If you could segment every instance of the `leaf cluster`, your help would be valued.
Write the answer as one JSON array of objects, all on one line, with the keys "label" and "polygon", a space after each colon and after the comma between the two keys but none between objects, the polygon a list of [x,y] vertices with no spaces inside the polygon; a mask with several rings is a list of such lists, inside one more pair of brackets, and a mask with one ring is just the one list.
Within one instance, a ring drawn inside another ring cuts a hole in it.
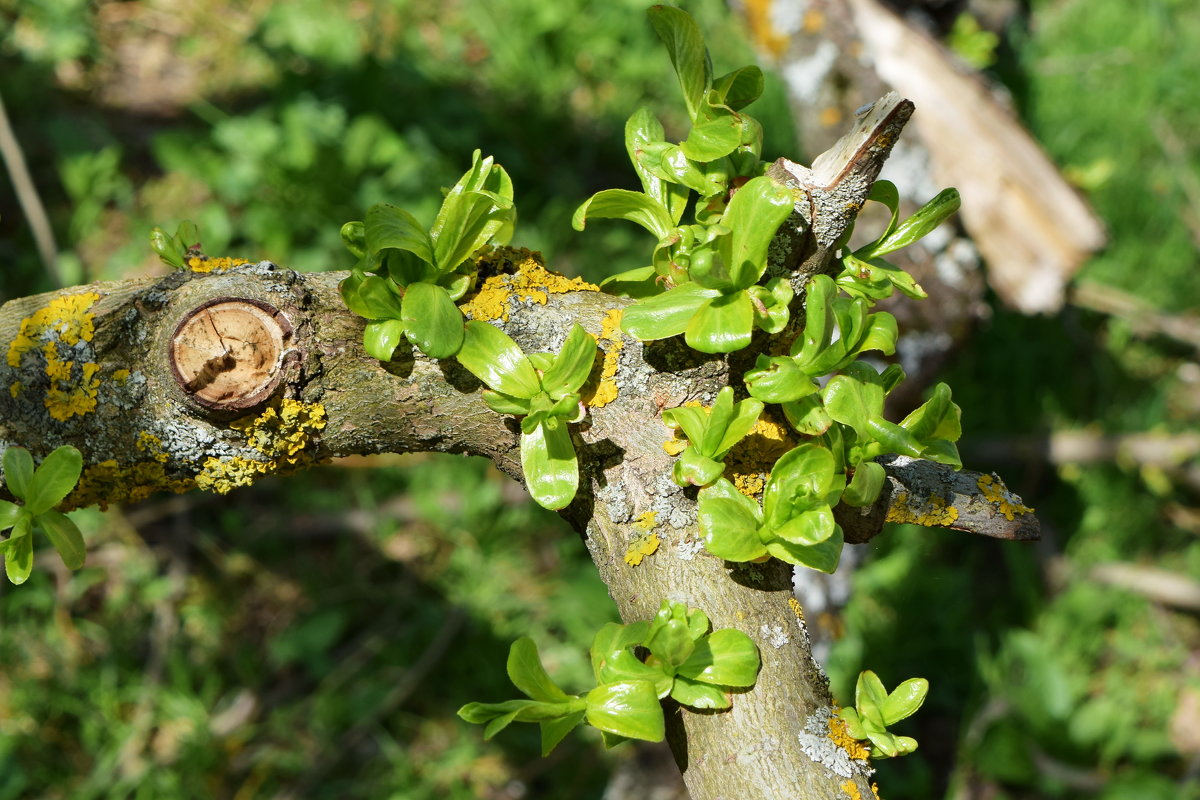
[{"label": "leaf cluster", "polygon": [[847,732],[854,738],[871,742],[878,757],[895,757],[909,754],[917,748],[917,741],[911,737],[897,736],[885,729],[890,726],[912,715],[921,707],[928,691],[928,681],[923,678],[915,678],[904,681],[891,692],[887,692],[882,682],[873,671],[867,670],[860,673],[856,685],[855,706],[842,709],[838,715],[846,724]]},{"label": "leaf cluster", "polygon": [[150,240],[152,250],[159,256],[160,260],[172,267],[180,269],[186,268],[188,258],[200,253],[199,231],[196,225],[188,220],[184,220],[178,227],[175,234],[167,234],[163,228],[157,226],[151,229]]},{"label": "leaf cluster", "polygon": [[520,445],[521,461],[528,489],[537,503],[548,509],[561,509],[572,500],[578,488],[578,463],[567,424],[581,421],[586,413],[578,392],[587,379],[595,360],[596,342],[579,324],[574,325],[558,354],[538,353],[527,356],[516,342],[498,328],[484,322],[475,320],[466,323],[464,338],[458,357],[459,362],[489,387],[483,394],[484,401],[494,412],[522,416]]},{"label": "leaf cluster", "polygon": [[[615,189],[598,192],[577,209],[572,223],[581,231],[589,218],[625,219],[643,227],[657,238],[651,265],[612,276],[603,284],[607,290],[641,299],[623,313],[623,329],[640,339],[653,340],[683,334],[690,347],[706,353],[728,353],[746,347],[756,326],[773,334],[786,325],[793,292],[787,280],[774,277],[761,286],[769,246],[778,228],[792,212],[795,200],[793,191],[763,175],[761,124],[743,110],[762,93],[763,77],[760,68],[748,65],[716,78],[698,26],[688,13],[669,6],[654,6],[648,13],[653,27],[668,49],[692,124],[687,137],[677,144],[665,140],[663,127],[648,109],[640,109],[629,118],[625,130],[626,149],[643,186],[643,193]],[[680,224],[689,203],[693,205],[694,224]]]},{"label": "leaf cluster", "polygon": [[724,471],[723,459],[730,449],[752,431],[763,409],[763,403],[751,398],[734,403],[732,387],[725,386],[718,394],[711,409],[685,406],[664,410],[662,417],[665,424],[684,433],[689,440],[689,446],[681,452],[673,467],[672,479],[681,486],[706,486],[718,479]]},{"label": "leaf cluster", "polygon": [[76,525],[67,517],[54,509],[75,487],[82,470],[82,456],[75,447],[63,446],[51,452],[35,470],[30,452],[22,447],[8,447],[3,454],[4,476],[8,490],[23,504],[0,500],[0,530],[13,529],[9,537],[0,541],[0,549],[4,554],[6,576],[14,584],[23,584],[32,572],[33,559],[32,532],[36,528],[45,532],[67,567],[75,571],[84,565],[86,551],[82,536]]},{"label": "leaf cluster", "polygon": [[476,270],[470,256],[488,243],[507,243],[516,222],[512,182],[504,169],[475,150],[470,169],[448,190],[432,226],[427,230],[411,213],[385,202],[369,208],[365,220],[348,222],[341,229],[342,242],[360,261],[339,287],[349,309],[369,320],[364,335],[364,348],[375,358],[388,361],[404,338],[431,358],[447,358],[457,353],[463,342],[463,315],[455,304],[473,287]]},{"label": "leaf cluster", "polygon": [[731,705],[728,689],[754,686],[760,666],[759,652],[750,637],[732,628],[710,631],[710,619],[699,609],[688,610],[684,604],[664,601],[654,619],[625,625],[610,622],[597,632],[591,648],[591,660],[596,686],[582,695],[568,695],[546,674],[533,641],[525,636],[511,646],[507,668],[512,683],[529,698],[496,703],[470,703],[461,708],[458,715],[468,722],[485,725],[484,738],[490,738],[514,721],[539,723],[543,755],[547,755],[573,729],[584,722],[601,730],[607,747],[629,739],[663,741],[665,725],[661,701],[669,697],[680,704],[697,709],[728,709]]}]

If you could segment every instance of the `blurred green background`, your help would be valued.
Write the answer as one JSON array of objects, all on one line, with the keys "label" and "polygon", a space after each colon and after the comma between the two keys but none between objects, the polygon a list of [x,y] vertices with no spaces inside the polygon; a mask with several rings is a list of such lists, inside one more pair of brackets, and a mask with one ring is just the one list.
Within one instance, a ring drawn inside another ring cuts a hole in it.
[{"label": "blurred green background", "polygon": [[[536,759],[536,732],[513,728],[491,743],[453,716],[462,702],[509,697],[502,664],[510,640],[529,632],[567,688],[584,677],[590,632],[616,614],[576,535],[482,461],[424,456],[350,461],[220,498],[195,494],[78,516],[90,543],[87,567],[67,576],[50,556],[25,587],[0,586],[0,798],[600,798],[623,749],[604,753],[593,735],[573,735],[547,760]],[[196,220],[207,252],[273,260],[304,270],[349,268],[337,229],[376,201],[392,201],[428,219],[477,146],[511,171],[521,217],[515,242],[541,250],[557,270],[594,277],[643,264],[646,239],[633,226],[597,225],[578,235],[569,226],[572,209],[596,189],[634,184],[620,137],[625,116],[646,103],[678,134],[684,121],[669,63],[646,24],[641,0],[460,0],[456,2],[205,0],[0,0],[0,93],[50,218],[62,281],[74,283],[162,271],[146,242],[150,226]],[[1135,316],[1112,316],[1069,305],[1058,315],[1027,319],[997,306],[945,374],[965,412],[964,460],[998,470],[1044,521],[1045,541],[1029,547],[903,527],[875,541],[842,617],[828,668],[836,693],[847,703],[858,669],[871,667],[890,685],[916,674],[931,679],[930,701],[902,730],[922,742],[916,755],[879,767],[886,798],[1200,799],[1200,458],[1185,446],[1200,417],[1198,352]],[[1006,84],[1024,121],[1105,218],[1113,244],[1084,268],[1081,280],[1118,289],[1195,329],[1200,297],[1199,5],[1187,0],[1038,0],[1011,20],[998,47],[965,20],[953,26],[949,42]],[[0,182],[0,300],[55,288],[7,179]],[[719,70],[754,60],[739,19],[716,0],[686,3],[707,33]],[[1067,432],[1095,438],[1144,434],[1161,458],[1125,451],[1087,463],[1056,462],[1043,444]],[[767,128],[766,157],[801,155],[780,85],[776,79],[753,110]],[[1165,571],[1184,592],[1164,596]]]}]

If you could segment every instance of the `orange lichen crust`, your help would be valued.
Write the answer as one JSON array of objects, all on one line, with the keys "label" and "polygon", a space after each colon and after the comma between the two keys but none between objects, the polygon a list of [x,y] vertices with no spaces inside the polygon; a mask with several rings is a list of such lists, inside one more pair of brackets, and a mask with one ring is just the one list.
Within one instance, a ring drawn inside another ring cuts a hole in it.
[{"label": "orange lichen crust", "polygon": [[594,368],[583,390],[581,398],[584,405],[595,408],[603,407],[617,398],[619,391],[615,378],[618,369],[620,354],[624,346],[624,340],[620,328],[622,309],[610,309],[601,322],[601,335],[596,339],[603,356]]},{"label": "orange lichen crust", "polygon": [[862,796],[858,789],[856,782],[852,779],[847,779],[839,787],[849,796],[850,800],[862,800]]},{"label": "orange lichen crust", "polygon": [[886,522],[909,523],[929,527],[949,527],[959,518],[959,510],[937,495],[932,495],[926,503],[911,497],[908,492],[898,492],[893,497],[886,516]]},{"label": "orange lichen crust", "polygon": [[845,723],[840,717],[835,714],[829,718],[829,731],[828,738],[847,752],[852,759],[859,760],[867,760],[871,754],[870,748],[863,741],[853,738],[849,733]]},{"label": "orange lichen crust", "polygon": [[638,538],[631,543],[624,554],[624,561],[631,566],[638,566],[646,556],[653,555],[658,549],[661,543],[659,535],[655,532],[650,532]]},{"label": "orange lichen crust", "polygon": [[981,475],[977,481],[977,486],[986,500],[996,506],[998,510],[1007,520],[1012,521],[1017,516],[1034,513],[1034,509],[1023,505],[1017,497],[1010,492],[998,476],[990,475]]},{"label": "orange lichen crust", "polygon": [[600,291],[598,287],[579,278],[568,278],[546,269],[541,254],[527,249],[503,247],[485,250],[476,260],[482,284],[460,307],[465,316],[475,320],[509,320],[510,302],[528,300],[544,306],[550,294],[559,294],[574,291]]},{"label": "orange lichen crust", "polygon": [[307,404],[294,400],[284,399],[273,403],[259,415],[246,417],[230,423],[230,427],[244,434],[248,444],[264,458],[232,457],[208,457],[204,463],[202,471],[195,477],[198,488],[224,495],[236,487],[251,485],[260,476],[268,474],[285,474],[314,463],[313,457],[304,452],[314,434],[326,426],[325,408],[319,404]]},{"label": "orange lichen crust", "polygon": [[[98,293],[91,291],[57,297],[21,321],[19,331],[9,345],[6,358],[8,367],[41,369],[46,379],[43,403],[50,416],[57,421],[65,421],[76,415],[82,416],[95,410],[100,382],[97,376],[100,365],[87,359],[92,353],[89,345],[94,335],[94,316],[89,309],[101,298]],[[29,385],[29,381],[15,381],[7,388],[14,399]],[[27,355],[41,363],[29,364]]]},{"label": "orange lichen crust", "polygon": [[797,618],[801,623],[805,623],[805,617],[802,606],[794,596],[789,596],[788,601],[789,606]]},{"label": "orange lichen crust", "polygon": [[195,489],[195,481],[190,478],[177,478],[167,474],[164,465],[168,458],[159,437],[143,430],[138,435],[135,448],[149,456],[149,460],[143,460],[121,466],[114,458],[85,467],[75,488],[65,501],[63,509],[97,505],[105,511],[110,503],[138,502],[160,491],[180,493]]},{"label": "orange lichen crust", "polygon": [[776,30],[772,21],[771,8],[774,0],[747,0],[744,7],[747,21],[754,42],[772,58],[777,59],[781,58],[787,50],[790,40],[787,34]]},{"label": "orange lichen crust", "polygon": [[197,255],[187,258],[187,266],[192,272],[201,273],[225,272],[243,264],[249,263],[246,259],[225,257],[212,257],[204,255]]}]

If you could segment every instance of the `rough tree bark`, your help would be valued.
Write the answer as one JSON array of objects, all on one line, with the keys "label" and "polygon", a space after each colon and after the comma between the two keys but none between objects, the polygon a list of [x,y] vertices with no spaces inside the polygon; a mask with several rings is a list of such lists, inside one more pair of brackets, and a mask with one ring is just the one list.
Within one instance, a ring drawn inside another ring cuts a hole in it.
[{"label": "rough tree bark", "polygon": [[[405,351],[386,364],[369,358],[360,346],[364,322],[346,309],[336,290],[345,273],[299,274],[267,262],[243,265],[216,258],[166,277],[98,284],[13,301],[0,308],[0,343],[8,348],[0,369],[0,445],[26,445],[39,459],[59,444],[72,443],[85,454],[85,473],[66,507],[135,500],[157,490],[228,491],[266,474],[292,471],[334,456],[385,452],[436,451],[482,455],[520,481],[517,426],[484,406],[478,381],[452,360],[436,361]],[[689,350],[677,341],[642,344],[619,331],[620,310],[630,302],[545,270],[537,254],[505,248],[483,258],[479,289],[462,305],[468,316],[497,323],[528,352],[556,351],[574,322],[596,335],[601,352],[584,398],[591,408],[575,434],[583,481],[579,496],[562,514],[578,530],[625,621],[649,618],[665,596],[705,610],[716,627],[737,627],[758,642],[763,664],[756,688],[737,695],[728,713],[696,713],[672,709],[668,715],[668,738],[694,800],[740,797],[823,799],[871,797],[870,770],[864,751],[836,724],[827,679],[811,654],[802,610],[791,595],[791,567],[779,562],[732,566],[705,553],[698,540],[694,493],[672,484],[661,411],[693,400],[707,404],[742,366]],[[861,116],[855,129],[810,169],[781,161],[772,172],[799,190],[796,213],[781,235],[793,246],[786,260],[806,275],[831,269],[831,244],[848,220],[844,209],[860,204],[913,107],[889,95]],[[838,512],[849,541],[865,541],[880,532],[884,520],[910,521],[1012,539],[1036,538],[1038,522],[996,476],[951,471],[933,463],[894,458],[886,463],[890,484],[872,509]],[[783,427],[767,421],[726,461],[751,485],[788,445]],[[658,550],[634,566],[624,556],[648,528],[658,536]]]}]

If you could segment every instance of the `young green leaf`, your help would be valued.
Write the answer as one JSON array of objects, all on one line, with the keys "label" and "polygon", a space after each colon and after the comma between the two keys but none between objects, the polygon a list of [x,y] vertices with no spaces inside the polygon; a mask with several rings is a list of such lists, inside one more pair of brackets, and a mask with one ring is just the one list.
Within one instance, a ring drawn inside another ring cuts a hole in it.
[{"label": "young green leaf", "polygon": [[486,322],[469,320],[466,324],[463,344],[457,356],[462,365],[491,388],[499,392],[521,398],[531,399],[541,391],[541,384],[533,366],[520,348],[507,334]]},{"label": "young green leaf", "polygon": [[755,683],[761,663],[758,648],[747,635],[733,628],[724,628],[715,631],[697,641],[691,655],[678,669],[678,675],[698,682],[733,687],[749,687]]},{"label": "young green leaf", "polygon": [[3,457],[4,476],[8,490],[19,499],[27,500],[34,471],[32,456],[27,449],[20,447],[8,447],[5,451]]},{"label": "young green leaf", "polygon": [[658,626],[652,625],[652,632],[642,644],[663,664],[669,674],[674,674],[677,667],[686,661],[693,651],[695,645],[685,618],[679,619],[673,618]]},{"label": "young green leaf", "polygon": [[348,308],[357,315],[373,320],[400,319],[402,312],[402,295],[397,286],[391,279],[354,270],[339,285],[339,291]]},{"label": "young green leaf", "polygon": [[721,294],[718,290],[706,289],[694,283],[685,283],[662,294],[644,299],[626,308],[622,317],[622,328],[631,335],[643,341],[663,339],[683,333],[687,330],[689,322],[701,306]]},{"label": "young green leaf", "polygon": [[666,238],[675,225],[672,213],[659,202],[646,194],[619,189],[607,189],[596,193],[577,208],[572,217],[572,224],[575,229],[580,231],[584,230],[588,218],[623,219],[640,225],[660,240]]},{"label": "young green leaf", "polygon": [[766,546],[768,552],[773,556],[788,563],[805,566],[831,575],[836,570],[844,543],[844,538],[840,527],[835,527],[831,536],[819,543],[812,545],[800,545],[781,539],[771,539]]},{"label": "young green leaf", "polygon": [[532,699],[545,702],[568,702],[573,699],[555,684],[546,672],[540,659],[536,645],[530,637],[521,637],[511,645],[507,663],[507,673],[514,686]]},{"label": "young green leaf", "polygon": [[739,492],[728,480],[721,478],[700,491],[698,499],[698,523],[705,546],[712,554],[729,561],[740,562],[751,561],[766,555],[767,549],[757,533],[762,517],[757,503]]},{"label": "young green leaf", "polygon": [[688,159],[699,162],[711,162],[723,158],[732,152],[741,144],[742,130],[741,119],[732,112],[710,106],[706,114],[709,118],[695,122],[687,137],[680,145],[684,154]]},{"label": "young green leaf", "polygon": [[32,477],[25,498],[26,508],[32,515],[40,515],[58,505],[71,491],[77,483],[82,470],[82,454],[71,445],[64,445],[57,448],[47,455]]},{"label": "young green leaf", "polygon": [[918,241],[959,210],[961,202],[958,190],[948,187],[875,243],[866,247],[865,252],[855,253],[860,258],[869,259],[884,256]]},{"label": "young green leaf", "polygon": [[5,568],[6,574],[11,583],[18,586],[27,580],[32,571],[33,559],[32,538],[31,534],[32,524],[32,517],[28,515],[22,515],[13,527],[13,531],[9,539],[9,546],[4,550]]},{"label": "young green leaf", "polygon": [[858,465],[842,496],[842,502],[849,506],[862,507],[871,505],[878,497],[886,480],[886,473],[882,465],[874,461],[864,461]]},{"label": "young green leaf", "polygon": [[882,707],[887,699],[887,693],[882,682],[872,670],[863,670],[860,674],[856,683],[855,706],[864,723],[872,723],[881,729],[887,727],[882,712]]},{"label": "young green leaf", "polygon": [[63,514],[51,510],[38,515],[37,523],[46,533],[68,569],[77,570],[83,566],[86,555],[86,547],[81,533],[75,523]]},{"label": "young green leaf", "polygon": [[670,695],[676,702],[696,709],[711,710],[717,710],[729,708],[732,704],[724,689],[711,684],[692,680],[680,675],[676,675],[670,690]]},{"label": "young green leaf", "polygon": [[27,513],[22,507],[14,503],[0,499],[0,532],[8,529],[14,526],[23,513]]},{"label": "young green leaf", "polygon": [[345,246],[359,260],[366,258],[368,251],[364,222],[360,221],[351,221],[344,224],[340,230],[340,236]]},{"label": "young green leaf", "polygon": [[666,732],[663,714],[654,685],[644,681],[631,681],[599,685],[586,695],[586,716],[588,723],[601,730],[629,738],[651,741],[662,741]]},{"label": "young green leaf", "polygon": [[680,9],[663,5],[651,6],[647,13],[652,26],[666,46],[672,63],[676,71],[690,118],[694,120],[698,117],[711,84],[712,68],[700,29],[690,14]]},{"label": "young green leaf", "polygon": [[367,250],[372,253],[379,253],[387,249],[395,249],[411,252],[422,261],[432,266],[434,264],[433,243],[423,226],[408,212],[393,205],[384,203],[373,206],[368,210],[364,223],[364,237]]},{"label": "young green leaf", "polygon": [[751,65],[736,69],[714,80],[712,88],[712,95],[715,100],[735,111],[742,109],[760,97],[764,88],[764,75],[759,67]]},{"label": "young green leaf", "polygon": [[729,353],[743,348],[751,342],[754,319],[754,308],[749,295],[744,291],[737,291],[730,294],[721,294],[703,303],[688,322],[684,331],[687,344],[692,348],[704,353]]},{"label": "young green leaf", "polygon": [[583,722],[586,714],[585,710],[581,710],[555,720],[547,720],[539,723],[541,738],[541,754],[543,758],[549,755],[567,734]]},{"label": "young green leaf", "polygon": [[921,707],[927,694],[929,686],[928,681],[922,678],[913,678],[903,682],[894,690],[890,693],[882,705],[881,710],[884,722],[889,726],[912,715]]},{"label": "young green leaf", "polygon": [[560,400],[569,394],[577,392],[587,379],[594,364],[597,349],[595,339],[581,326],[576,323],[568,334],[560,351],[542,377],[542,387],[554,400]]},{"label": "young green leaf", "polygon": [[462,314],[444,288],[430,283],[416,282],[408,285],[403,298],[401,317],[405,326],[405,336],[428,356],[432,358],[447,358],[458,352],[462,345],[464,337],[464,322]]},{"label": "young green leaf", "polygon": [[369,321],[364,329],[364,349],[371,357],[385,362],[391,360],[395,350],[403,339],[405,330],[403,322],[397,319]]},{"label": "young green leaf", "polygon": [[480,151],[475,150],[472,167],[448,192],[429,234],[434,244],[434,259],[438,272],[445,274],[454,270],[473,253],[513,223],[514,216],[512,183],[505,170],[498,165],[494,165],[491,157],[480,159]]},{"label": "young green leaf", "polygon": [[552,428],[545,424],[536,426],[531,432],[522,432],[520,446],[522,466],[528,489],[535,502],[547,509],[555,510],[567,506],[574,497],[578,488],[578,463],[570,435],[565,424]]},{"label": "young green leaf", "polygon": [[728,268],[734,286],[744,289],[758,282],[766,266],[767,250],[777,230],[794,208],[795,198],[792,190],[766,176],[760,176],[749,181],[733,193],[721,222],[732,230],[731,236],[721,239],[721,254]]},{"label": "young green leaf", "polygon": [[652,173],[640,162],[637,154],[649,143],[663,141],[665,136],[663,127],[648,108],[642,107],[629,117],[625,127],[625,142],[628,155],[641,181],[645,193],[667,212],[671,227],[678,225],[686,208],[689,195],[687,189],[675,183],[667,181]]}]

